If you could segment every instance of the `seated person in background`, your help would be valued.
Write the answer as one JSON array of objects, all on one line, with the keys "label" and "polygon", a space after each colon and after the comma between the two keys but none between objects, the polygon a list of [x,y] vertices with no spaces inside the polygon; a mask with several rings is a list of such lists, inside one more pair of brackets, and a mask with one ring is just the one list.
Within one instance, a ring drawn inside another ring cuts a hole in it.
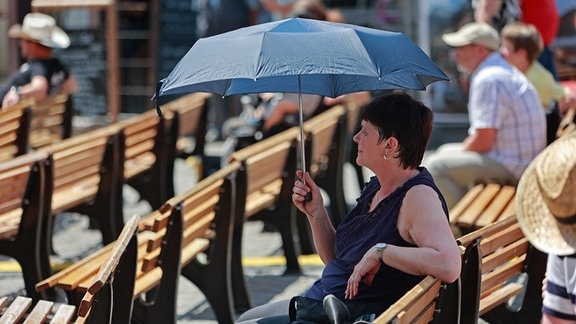
[{"label": "seated person in background", "polygon": [[[299,120],[299,95],[294,93],[286,93],[268,107],[264,112],[261,130],[265,138],[297,125]],[[316,110],[319,106],[323,96],[308,94],[302,94],[302,109],[304,119],[307,119],[314,114]]]},{"label": "seated person in background", "polygon": [[[427,275],[432,275],[445,282],[453,282],[459,277],[461,265],[460,253],[448,223],[448,209],[441,194],[427,170],[420,166],[432,129],[433,113],[429,108],[403,92],[376,98],[363,108],[361,115],[362,129],[353,137],[359,148],[356,163],[370,169],[375,174],[363,189],[356,205],[337,228],[333,227],[324,204],[321,192],[308,173],[298,172],[300,179],[294,184],[292,200],[296,207],[307,216],[312,230],[315,247],[325,265],[322,275],[304,295],[293,298],[293,302],[286,300],[255,307],[240,316],[238,321],[265,323],[288,323],[292,320],[319,322],[328,321],[322,310],[323,297],[331,294],[348,306],[351,320],[369,314],[380,314],[420,281]],[[310,193],[312,199],[305,202],[305,196]],[[315,309],[320,311],[305,311]]]},{"label": "seated person in background", "polygon": [[53,17],[40,13],[30,13],[25,16],[22,26],[18,24],[11,27],[8,32],[8,37],[20,39],[21,54],[27,60],[0,88],[0,96],[3,109],[13,105],[26,98],[43,99],[50,95],[60,93],[74,93],[77,89],[77,84],[74,77],[60,61],[52,56],[52,48],[67,48],[70,44],[70,40],[67,34],[56,25]]},{"label": "seated person in background", "polygon": [[540,97],[543,108],[549,107],[552,102],[557,102],[560,112],[564,113],[571,107],[576,107],[576,95],[572,93],[568,88],[563,87],[554,79],[553,75],[538,62],[537,59],[543,47],[542,37],[539,32],[533,25],[522,23],[512,23],[505,26],[501,32],[502,43],[500,48],[500,52],[505,59],[511,64],[523,72],[536,89]]},{"label": "seated person in background", "polygon": [[470,125],[467,136],[462,143],[450,143],[440,146],[435,153],[428,156],[424,164],[427,167],[444,196],[450,209],[465,194],[469,186],[481,181],[497,181],[501,183],[516,184],[520,176],[529,163],[546,145],[546,119],[537,92],[523,74],[507,62],[499,53],[499,36],[497,31],[486,23],[468,23],[454,33],[444,34],[442,38],[445,43],[454,48],[454,55],[460,71],[470,74],[470,81],[468,111]]}]

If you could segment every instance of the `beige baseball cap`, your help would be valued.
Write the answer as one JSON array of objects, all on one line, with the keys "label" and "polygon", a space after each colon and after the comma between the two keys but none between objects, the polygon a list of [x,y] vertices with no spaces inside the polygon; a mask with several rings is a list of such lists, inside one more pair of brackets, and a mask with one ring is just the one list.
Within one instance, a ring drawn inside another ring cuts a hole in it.
[{"label": "beige baseball cap", "polygon": [[442,40],[448,45],[454,47],[459,47],[471,44],[481,45],[491,50],[497,50],[499,46],[500,41],[498,33],[490,24],[473,22],[463,25],[457,32],[442,34]]}]

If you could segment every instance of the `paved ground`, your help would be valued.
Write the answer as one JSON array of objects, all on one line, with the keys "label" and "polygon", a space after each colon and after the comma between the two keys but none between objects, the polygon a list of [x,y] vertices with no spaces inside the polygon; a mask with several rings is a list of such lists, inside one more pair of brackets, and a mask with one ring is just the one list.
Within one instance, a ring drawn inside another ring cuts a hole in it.
[{"label": "paved ground", "polygon": [[[322,268],[317,258],[309,258],[303,261],[303,274],[299,276],[282,276],[284,269],[282,254],[280,237],[278,233],[262,232],[262,222],[248,222],[245,227],[243,247],[244,248],[246,280],[253,305],[258,305],[277,300],[284,299],[302,293],[320,276]],[[54,248],[58,255],[52,258],[52,263],[59,265],[75,261],[101,247],[100,231],[88,229],[88,220],[86,216],[68,213],[57,216],[54,240]],[[181,277],[179,281],[177,314],[178,312],[178,323],[216,323],[215,316],[200,291],[185,278]],[[16,263],[11,259],[0,256],[0,296],[24,294],[23,281]],[[176,165],[176,191],[181,192],[196,182],[194,168],[183,160],[177,160]],[[134,190],[129,187],[125,187],[124,197],[126,218],[136,213],[143,215],[151,210],[146,201],[140,201]],[[359,194],[358,190],[350,189],[347,196],[353,197]]]}]

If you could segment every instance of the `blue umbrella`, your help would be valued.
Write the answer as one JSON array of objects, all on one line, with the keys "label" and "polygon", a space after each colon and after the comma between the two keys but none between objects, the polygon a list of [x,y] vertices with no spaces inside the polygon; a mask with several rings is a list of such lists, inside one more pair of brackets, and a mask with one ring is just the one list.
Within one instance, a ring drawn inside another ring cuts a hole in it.
[{"label": "blue umbrella", "polygon": [[[317,94],[334,98],[340,95],[359,91],[397,89],[424,90],[431,82],[449,79],[416,44],[402,34],[347,24],[300,18],[292,18],[248,27],[210,37],[199,39],[165,79],[160,81],[157,88],[156,98],[166,95],[193,92],[209,92],[224,96],[236,94],[273,92]],[[303,141],[302,146],[302,166],[305,171]],[[302,126],[302,105],[300,95],[300,123]]]}]

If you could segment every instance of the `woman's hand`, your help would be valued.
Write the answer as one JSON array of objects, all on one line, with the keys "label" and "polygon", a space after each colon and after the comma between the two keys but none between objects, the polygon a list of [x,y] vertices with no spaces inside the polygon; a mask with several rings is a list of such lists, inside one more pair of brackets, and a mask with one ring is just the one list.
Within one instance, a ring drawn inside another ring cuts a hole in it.
[{"label": "woman's hand", "polygon": [[381,263],[378,259],[376,247],[372,247],[365,253],[363,257],[360,261],[354,268],[353,272],[350,277],[348,281],[347,288],[345,292],[345,298],[350,300],[354,298],[358,293],[358,289],[360,281],[364,281],[364,285],[365,284],[369,286],[371,285],[376,274],[380,268]]},{"label": "woman's hand", "polygon": [[[320,210],[324,208],[323,198],[319,189],[310,176],[308,172],[304,175],[302,170],[298,170],[296,174],[298,178],[295,183],[293,190],[292,200],[295,206],[303,213],[309,217],[313,217]],[[306,197],[307,195],[311,196],[311,200],[306,201]],[[304,181],[302,181],[303,175],[305,176]]]}]

